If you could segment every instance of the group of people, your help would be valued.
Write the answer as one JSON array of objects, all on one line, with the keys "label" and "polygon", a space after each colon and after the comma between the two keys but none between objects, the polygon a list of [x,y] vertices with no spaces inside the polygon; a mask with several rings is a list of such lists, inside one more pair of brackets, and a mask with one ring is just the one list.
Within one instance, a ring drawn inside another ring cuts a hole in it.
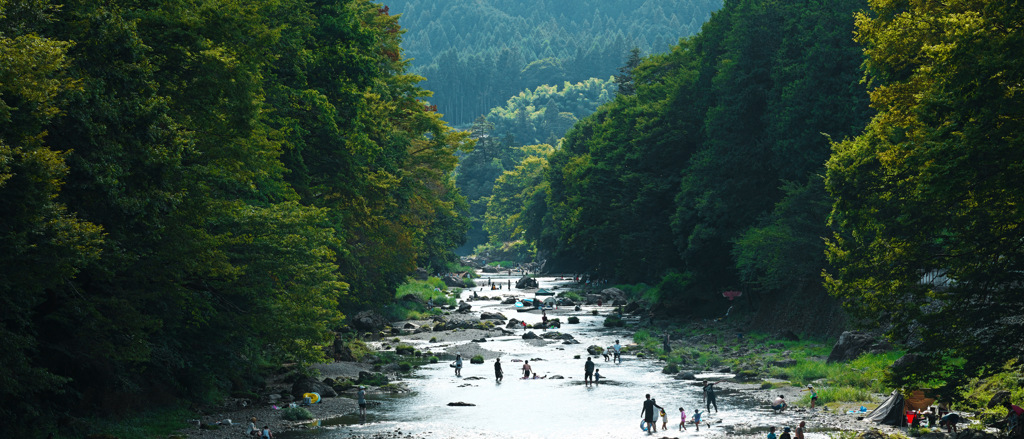
[{"label": "group of people", "polygon": [[776,435],[776,427],[774,426],[769,427],[769,432],[766,439],[804,439],[805,427],[805,422],[801,421],[798,426],[795,430],[795,434],[790,435],[791,429],[789,426],[784,426],[782,435]]},{"label": "group of people", "polygon": [[248,424],[248,435],[259,438],[266,439],[272,439],[273,435],[270,430],[269,426],[265,425],[261,429],[256,427],[256,422],[259,420],[255,417],[252,417]]},{"label": "group of people", "polygon": [[[652,398],[650,394],[645,394],[646,398],[643,404],[641,415],[642,419],[641,427],[650,434],[657,433],[657,428],[658,418],[661,417],[662,431],[667,431],[667,414],[664,408],[656,403],[656,399]],[[687,415],[684,407],[679,407],[680,416],[679,431],[687,430],[686,426],[687,420]],[[695,408],[691,420],[698,432],[703,412]]]},{"label": "group of people", "polygon": [[[663,430],[667,430],[667,414],[664,408],[656,404],[656,400],[647,394],[643,405],[642,414],[642,427],[646,429],[649,434],[657,432],[657,423],[659,416],[661,419]],[[690,422],[694,424],[696,431],[699,431],[702,415],[709,412],[713,406],[716,414],[718,412],[717,403],[717,399],[714,386],[722,382],[720,381],[709,383],[706,379],[702,383],[702,400],[705,405],[705,412],[702,412],[698,409],[694,409]],[[683,407],[679,407],[680,417],[679,430],[682,431],[686,430],[687,418],[687,413]],[[592,364],[589,357],[588,358],[588,364]]]},{"label": "group of people", "polygon": [[601,378],[603,378],[596,366],[591,357],[587,357],[584,367],[584,379],[585,385],[595,384],[599,383]]}]

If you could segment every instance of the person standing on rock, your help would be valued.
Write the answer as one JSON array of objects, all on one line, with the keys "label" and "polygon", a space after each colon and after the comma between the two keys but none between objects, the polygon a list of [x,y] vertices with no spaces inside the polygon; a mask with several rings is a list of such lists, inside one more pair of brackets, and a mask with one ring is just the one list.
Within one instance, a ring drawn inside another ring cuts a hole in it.
[{"label": "person standing on rock", "polygon": [[595,367],[591,357],[588,357],[585,363],[585,384],[590,385],[593,381],[593,375]]},{"label": "person standing on rock", "polygon": [[524,373],[523,379],[529,379],[531,375],[532,369],[530,365],[529,364],[528,360],[526,360],[523,365],[522,369]]},{"label": "person standing on rock", "polygon": [[715,408],[715,413],[718,412],[715,392],[714,391],[714,386],[720,383],[721,381],[709,384],[706,379],[703,382],[703,390],[704,400],[706,404],[706,412],[710,411],[712,404]]},{"label": "person standing on rock", "polygon": [[500,362],[500,358],[501,357],[497,358],[494,364],[494,370],[497,383],[498,382],[502,381],[503,375],[502,367]]}]

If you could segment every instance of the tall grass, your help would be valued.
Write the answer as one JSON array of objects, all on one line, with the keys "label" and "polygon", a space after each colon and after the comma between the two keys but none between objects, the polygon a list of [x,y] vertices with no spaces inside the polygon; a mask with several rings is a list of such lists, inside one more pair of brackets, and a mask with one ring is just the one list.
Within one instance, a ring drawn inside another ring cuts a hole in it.
[{"label": "tall grass", "polygon": [[[817,389],[818,399],[817,404],[820,405],[832,402],[866,402],[871,400],[871,392],[865,389],[847,386],[830,386]],[[805,392],[798,402],[803,405],[810,405],[810,392]]]}]

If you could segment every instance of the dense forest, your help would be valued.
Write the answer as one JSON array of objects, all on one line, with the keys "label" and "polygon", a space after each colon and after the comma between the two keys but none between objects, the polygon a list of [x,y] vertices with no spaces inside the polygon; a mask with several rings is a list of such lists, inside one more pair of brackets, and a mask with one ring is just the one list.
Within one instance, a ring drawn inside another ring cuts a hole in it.
[{"label": "dense forest", "polygon": [[[909,350],[889,380],[954,394],[971,379],[985,376],[1023,356],[1024,176],[1024,7],[1014,1],[835,0],[831,1],[729,0],[723,4],[655,2],[398,2],[387,7],[364,0],[286,0],[104,1],[0,0],[0,353],[0,411],[9,435],[34,436],[57,423],[71,431],[92,413],[114,414],[184,401],[208,402],[250,387],[281,364],[320,362],[350,313],[391,302],[397,286],[417,267],[443,272],[467,238],[505,245],[524,256],[548,260],[550,270],[576,271],[622,283],[650,284],[652,310],[672,317],[702,319],[723,311],[722,291],[738,289],[762,322],[786,317],[796,330],[853,324],[885,331]],[[845,303],[850,322],[799,309],[834,300]],[[403,47],[422,59],[413,76]]]},{"label": "dense forest", "polygon": [[821,2],[727,1],[696,36],[683,40],[668,53],[650,55],[630,71],[615,100],[575,125],[553,152],[528,155],[498,178],[485,213],[486,229],[499,239],[520,240],[555,270],[578,271],[624,283],[654,282],[651,298],[666,315],[706,318],[726,312],[722,291],[742,290],[763,328],[784,316],[791,329],[816,329],[838,320],[817,313],[830,294],[847,306],[854,323],[885,331],[911,352],[891,378],[898,384],[930,387],[952,397],[972,378],[990,374],[1024,353],[1020,309],[1024,309],[1021,220],[1024,107],[1019,53],[1024,53],[1024,9],[1014,2],[915,3],[896,0],[867,3],[862,0]]},{"label": "dense forest", "polygon": [[393,300],[395,287],[418,266],[443,271],[466,234],[465,200],[454,188],[455,152],[471,148],[467,134],[450,130],[423,100],[429,94],[416,85],[422,78],[406,73],[397,18],[368,1],[206,0],[187,2],[0,0],[0,265],[0,410],[7,434],[34,437],[47,425],[92,412],[114,415],[182,399],[204,402],[247,387],[282,362],[308,363],[322,360],[346,313]]},{"label": "dense forest", "polygon": [[423,87],[435,93],[431,100],[451,125],[466,126],[524,89],[533,89],[539,86],[581,82],[593,78],[608,78],[625,62],[631,49],[636,47],[647,53],[666,51],[681,38],[693,35],[715,10],[721,8],[722,0],[579,0],[570,2],[555,0],[508,1],[494,0],[466,1],[398,0],[386,2],[392,14],[400,14],[401,25],[408,30],[403,43],[407,56],[413,59],[413,71],[427,78]]}]

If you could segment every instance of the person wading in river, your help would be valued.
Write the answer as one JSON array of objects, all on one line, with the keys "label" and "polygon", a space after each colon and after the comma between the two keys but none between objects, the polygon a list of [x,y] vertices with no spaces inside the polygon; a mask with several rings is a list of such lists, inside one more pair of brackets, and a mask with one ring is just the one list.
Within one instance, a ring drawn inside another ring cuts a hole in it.
[{"label": "person wading in river", "polygon": [[585,384],[588,385],[593,382],[593,376],[595,365],[590,356],[585,363]]},{"label": "person wading in river", "polygon": [[530,365],[529,364],[528,360],[526,360],[522,368],[524,374],[523,379],[529,379],[531,375],[532,369]]},{"label": "person wading in river", "polygon": [[502,367],[500,362],[500,358],[501,357],[497,358],[494,365],[494,369],[496,380],[496,381],[500,382],[503,378],[503,374]]},{"label": "person wading in river", "polygon": [[662,407],[658,406],[652,398],[651,400],[650,394],[646,394],[646,399],[643,404],[642,417],[648,426],[648,434],[655,433],[657,428],[656,421],[658,412],[654,408],[662,409]]},{"label": "person wading in river", "polygon": [[703,390],[704,400],[706,404],[706,412],[710,411],[712,404],[715,409],[715,413],[718,413],[717,407],[716,396],[714,390],[714,386],[720,383],[721,381],[709,384],[706,379],[703,382]]}]

